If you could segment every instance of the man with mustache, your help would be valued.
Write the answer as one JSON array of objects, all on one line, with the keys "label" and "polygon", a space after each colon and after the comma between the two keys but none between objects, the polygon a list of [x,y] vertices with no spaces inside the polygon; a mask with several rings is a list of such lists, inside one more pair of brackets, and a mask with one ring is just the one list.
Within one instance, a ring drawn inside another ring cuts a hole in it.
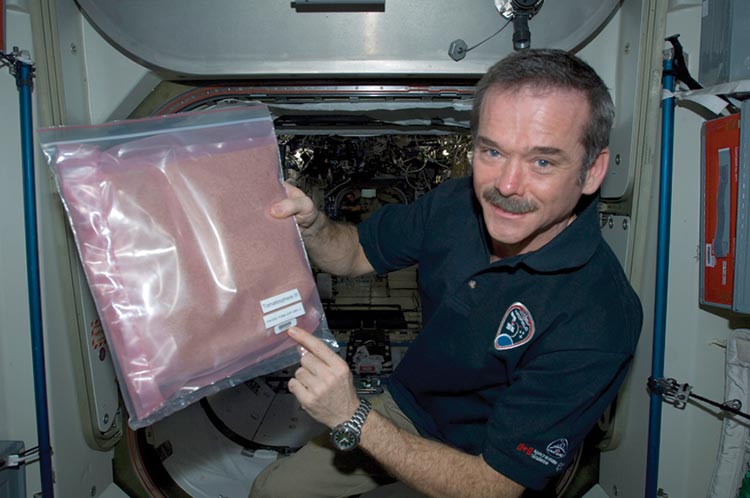
[{"label": "man with mustache", "polygon": [[446,497],[518,497],[526,488],[543,489],[569,462],[577,448],[616,395],[631,362],[642,324],[641,305],[616,258],[600,235],[597,195],[609,163],[608,141],[615,110],[606,86],[591,68],[575,56],[559,50],[529,50],[513,53],[492,67],[477,85],[471,119],[473,143],[472,176],[446,182],[409,205],[387,206],[356,227],[329,221],[299,189],[288,186],[289,198],[272,207],[274,217],[296,216],[311,259],[323,270],[339,275],[381,274],[418,263],[424,327],[389,380],[387,392],[370,401],[358,398],[348,366],[339,356],[305,331],[293,328],[289,333],[304,348],[300,366],[288,387],[309,414],[332,429],[330,437],[313,440],[293,456],[276,461],[257,478],[251,497],[313,497],[357,495],[396,478],[424,495]]}]

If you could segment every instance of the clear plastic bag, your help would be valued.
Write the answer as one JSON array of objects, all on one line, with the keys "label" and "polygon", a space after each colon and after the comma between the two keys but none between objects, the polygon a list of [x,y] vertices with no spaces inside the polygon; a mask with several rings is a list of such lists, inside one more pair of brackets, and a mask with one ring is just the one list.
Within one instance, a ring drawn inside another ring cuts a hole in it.
[{"label": "clear plastic bag", "polygon": [[276,220],[268,214],[271,204],[284,198],[277,142],[269,113],[262,104],[117,122],[98,126],[47,128],[37,134],[59,189],[91,292],[111,349],[122,396],[134,430],[153,423],[207,395],[300,361],[297,346],[283,331],[294,324],[313,332],[333,348],[337,347],[326,320],[297,225],[293,219]]}]

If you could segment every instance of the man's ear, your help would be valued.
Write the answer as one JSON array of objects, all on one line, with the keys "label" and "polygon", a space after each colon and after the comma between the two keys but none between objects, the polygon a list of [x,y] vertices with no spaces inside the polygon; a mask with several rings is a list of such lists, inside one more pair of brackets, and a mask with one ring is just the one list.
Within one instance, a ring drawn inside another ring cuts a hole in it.
[{"label": "man's ear", "polygon": [[582,193],[588,195],[595,193],[598,189],[606,176],[608,169],[610,157],[609,149],[605,148],[600,153],[588,169],[586,175],[583,185]]}]

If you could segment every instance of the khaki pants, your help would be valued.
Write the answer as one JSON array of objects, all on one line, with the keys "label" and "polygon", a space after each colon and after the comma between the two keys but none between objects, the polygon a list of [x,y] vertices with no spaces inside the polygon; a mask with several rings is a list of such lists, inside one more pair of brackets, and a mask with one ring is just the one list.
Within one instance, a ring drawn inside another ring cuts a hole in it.
[{"label": "khaki pants", "polygon": [[[255,480],[249,498],[325,498],[346,497],[367,492],[383,485],[394,482],[393,478],[363,451],[356,449],[350,452],[338,452],[330,445],[327,432],[307,443],[296,453],[276,461],[263,470]],[[387,391],[370,400],[374,409],[398,427],[417,436],[418,431],[407,417],[403,414]]]}]

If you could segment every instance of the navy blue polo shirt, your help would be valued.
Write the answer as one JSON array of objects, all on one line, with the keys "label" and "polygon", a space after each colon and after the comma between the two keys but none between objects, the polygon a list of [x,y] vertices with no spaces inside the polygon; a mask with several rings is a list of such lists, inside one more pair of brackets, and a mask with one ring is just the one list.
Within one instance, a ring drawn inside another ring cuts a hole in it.
[{"label": "navy blue polo shirt", "polygon": [[579,445],[614,398],[632,360],[642,323],[641,304],[610,248],[601,236],[596,198],[589,198],[576,220],[540,250],[490,263],[490,242],[470,178],[450,180],[409,205],[387,205],[358,226],[360,241],[371,264],[381,274],[418,263],[419,290],[423,309],[423,328],[388,381],[394,400],[425,437],[433,438],[473,455],[480,455],[495,470],[528,488],[539,489],[567,465]]}]

